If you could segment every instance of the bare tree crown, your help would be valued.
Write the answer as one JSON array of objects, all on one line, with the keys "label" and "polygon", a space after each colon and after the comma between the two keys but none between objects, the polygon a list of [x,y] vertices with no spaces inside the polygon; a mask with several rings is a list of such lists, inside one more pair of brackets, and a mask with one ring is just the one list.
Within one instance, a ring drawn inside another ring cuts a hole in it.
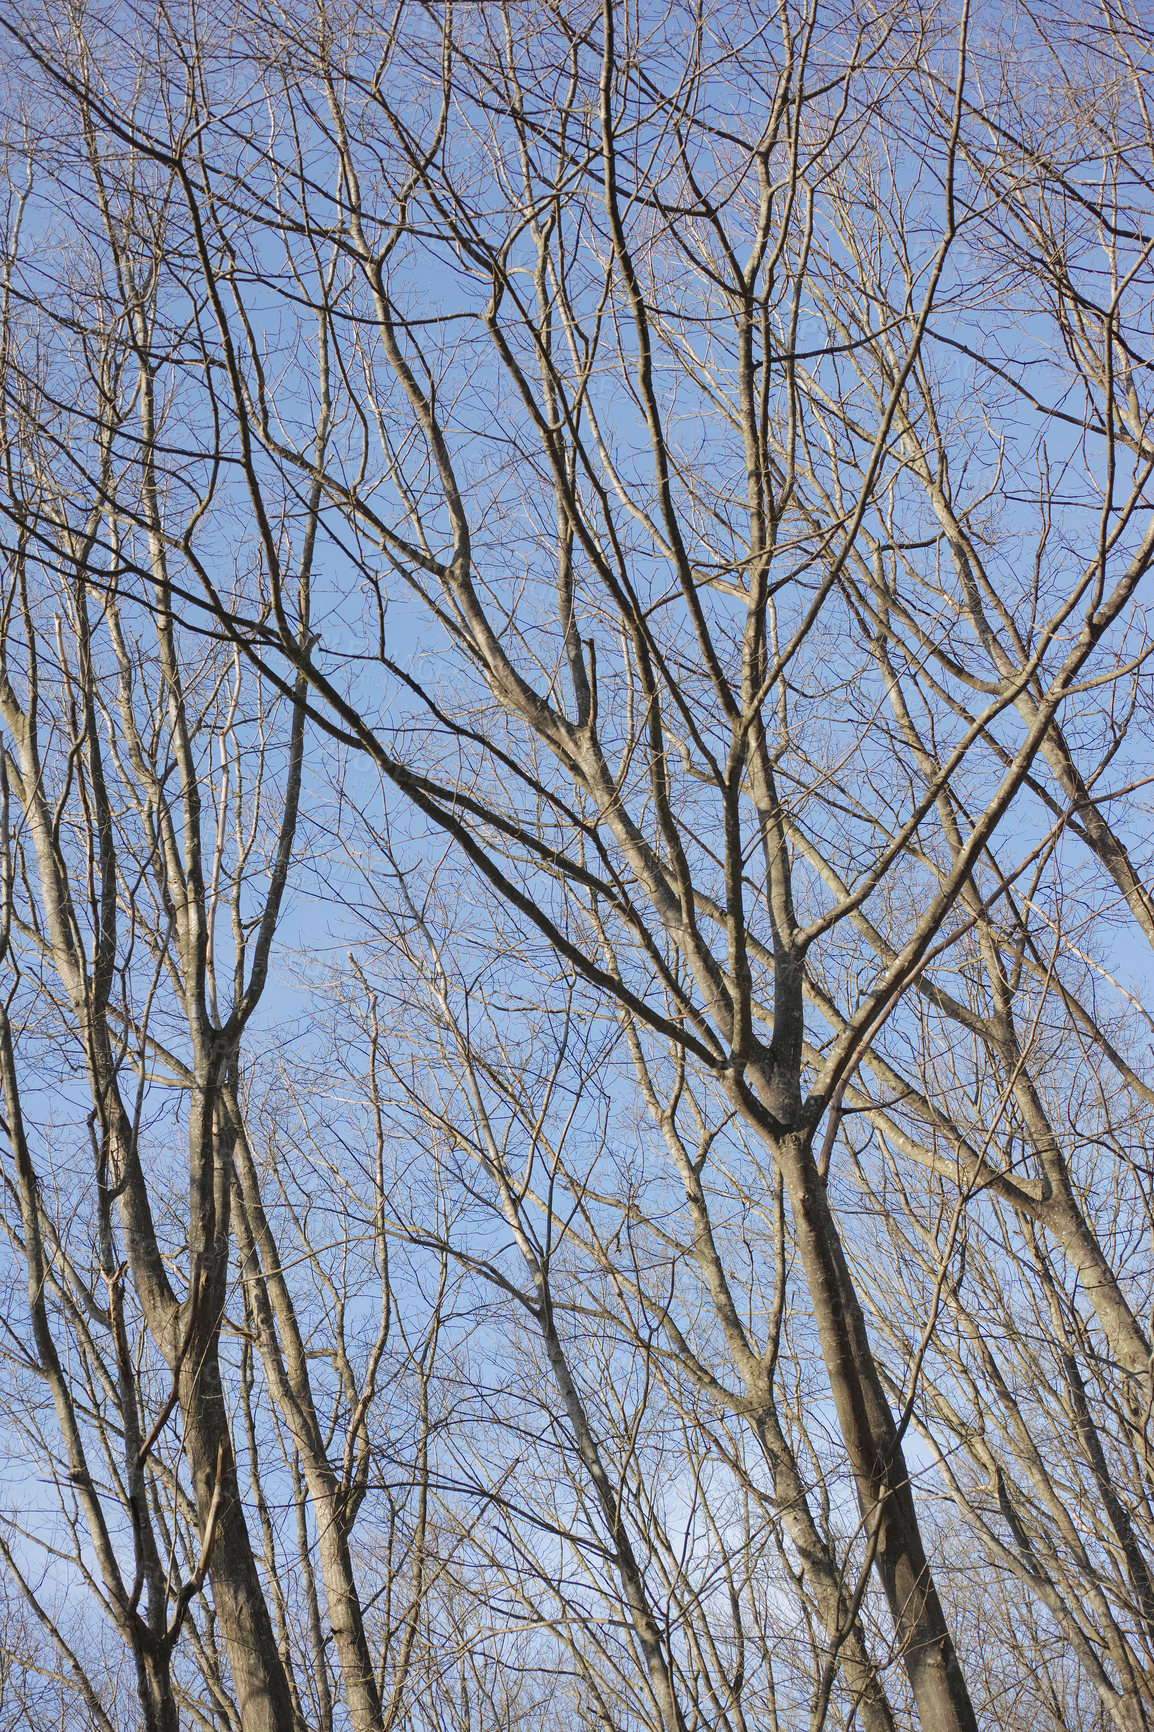
[{"label": "bare tree crown", "polygon": [[[0,1537],[18,1617],[4,1665],[29,1690],[28,1628],[47,1630],[58,1662],[42,1702],[74,1700],[93,1725],[393,1728],[546,1721],[637,1729],[1147,1727],[1154,1721],[1149,976],[1154,151],[1149,26],[1126,4],[754,5],[741,0],[495,0],[486,4],[7,10],[1,351],[5,600],[0,644],[5,1000],[0,1022],[12,1308],[5,1426],[22,1449],[46,1450],[56,1503]],[[39,1587],[37,1547],[89,1594],[83,1615]]]}]

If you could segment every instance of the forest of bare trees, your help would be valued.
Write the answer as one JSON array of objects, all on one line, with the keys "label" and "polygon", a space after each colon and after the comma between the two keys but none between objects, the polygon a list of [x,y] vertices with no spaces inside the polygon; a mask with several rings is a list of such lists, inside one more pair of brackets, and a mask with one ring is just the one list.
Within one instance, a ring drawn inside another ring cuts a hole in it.
[{"label": "forest of bare trees", "polygon": [[0,0],[0,1732],[1122,1732],[1154,1730],[1154,32],[1139,0]]}]

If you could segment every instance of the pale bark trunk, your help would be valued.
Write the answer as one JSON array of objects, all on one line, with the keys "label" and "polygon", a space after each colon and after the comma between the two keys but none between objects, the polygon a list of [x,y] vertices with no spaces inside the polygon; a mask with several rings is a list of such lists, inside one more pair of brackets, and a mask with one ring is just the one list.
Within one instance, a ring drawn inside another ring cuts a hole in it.
[{"label": "pale bark trunk", "polygon": [[787,1140],[779,1154],[793,1213],[796,1239],[812,1302],[822,1352],[867,1532],[877,1530],[876,1567],[894,1624],[897,1646],[926,1732],[978,1732],[978,1724],[924,1551],[908,1471],[890,1406],[881,1382],[823,1181],[807,1152]]},{"label": "pale bark trunk", "polygon": [[298,1725],[287,1678],[252,1549],[235,1474],[213,1330],[210,1340],[193,1343],[180,1378],[180,1400],[185,1446],[194,1484],[198,1528],[203,1542],[214,1494],[222,1441],[225,1481],[208,1573],[240,1713],[242,1732],[294,1732]]}]

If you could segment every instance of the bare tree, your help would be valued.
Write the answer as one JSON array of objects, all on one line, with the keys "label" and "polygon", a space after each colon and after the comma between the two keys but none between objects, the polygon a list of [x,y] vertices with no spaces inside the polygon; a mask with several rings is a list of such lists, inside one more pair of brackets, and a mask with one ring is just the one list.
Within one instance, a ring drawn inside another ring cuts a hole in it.
[{"label": "bare tree", "polygon": [[[124,324],[101,327],[101,284],[74,274],[74,328],[93,369],[67,404],[54,395],[50,368],[22,371],[37,337],[8,282],[7,499],[21,527],[7,551],[10,581],[0,665],[5,1001],[0,1011],[0,1069],[9,1152],[9,1241],[26,1280],[26,1325],[9,1313],[15,1389],[6,1410],[29,1452],[51,1465],[71,1579],[84,1580],[136,1664],[139,1711],[145,1728],[175,1728],[180,1702],[247,1729],[306,1723],[270,1502],[280,1507],[288,1457],[314,1612],[313,1551],[348,1715],[361,1728],[386,1724],[377,1664],[370,1654],[350,1537],[367,1488],[369,1416],[381,1386],[434,1352],[437,1331],[381,1368],[393,1320],[388,1264],[378,1235],[363,1273],[377,1289],[378,1327],[365,1355],[347,1336],[342,1309],[360,1302],[346,1261],[330,1344],[336,1387],[318,1390],[250,1134],[243,1043],[265,990],[296,837],[304,761],[302,693],[270,705],[236,651],[182,632],[168,581],[153,447],[166,409],[154,389],[145,342],[151,287],[134,226],[139,190],[120,207],[99,204],[123,283],[137,287]],[[33,1511],[3,1555],[96,1724],[122,1723],[124,1704],[104,1697],[36,1583],[36,1553],[56,1553],[45,1511]],[[114,568],[97,583],[100,540],[149,569],[153,582],[142,606],[120,592]],[[91,454],[99,479],[75,494],[58,454],[65,415],[74,453]],[[299,538],[299,593],[305,609],[317,508],[284,531]],[[137,416],[131,462],[118,470],[109,447],[128,416]],[[327,1691],[328,1640],[312,1616],[313,1679]],[[323,1271],[324,1257],[298,1228],[293,1251]],[[273,1417],[254,1390],[254,1347],[275,1406]],[[211,1617],[198,1632],[195,1611],[210,1585]],[[41,1388],[51,1394],[54,1428],[42,1413]],[[188,1155],[183,1174],[172,1141],[183,1137]],[[186,1633],[196,1661],[176,1663]],[[58,1092],[55,1111],[43,1105],[45,1083]]]},{"label": "bare tree", "polygon": [[[888,1649],[868,1639],[862,1621],[862,1533],[834,1507],[838,1478],[802,1398],[806,1360],[786,1298],[790,1247],[780,1184],[767,1207],[754,1184],[735,1200],[731,1164],[721,1194],[701,1173],[701,1151],[731,1151],[725,1110],[712,1125],[681,1065],[664,1104],[635,1041],[590,1029],[590,1006],[569,981],[534,971],[545,1008],[532,1013],[502,986],[516,941],[475,933],[470,944],[494,948],[490,964],[445,961],[467,937],[456,920],[440,935],[432,902],[418,904],[403,872],[391,941],[358,966],[374,968],[390,1007],[382,1041],[380,996],[370,999],[372,1084],[402,1149],[423,1148],[420,1180],[388,1186],[392,1232],[452,1257],[475,1283],[491,1288],[511,1354],[492,1346],[509,1393],[494,1407],[482,1401],[458,1470],[499,1512],[494,1533],[467,1531],[468,1548],[482,1554],[485,1597],[500,1580],[514,1624],[527,1618],[549,1630],[610,1721],[662,1726],[668,1718],[741,1726],[766,1690],[786,1714],[824,1725],[835,1681],[844,1713],[873,1728],[896,1723],[882,1680]],[[667,1148],[668,1178],[646,1132],[606,1078],[632,1062],[641,1070],[641,1095]],[[769,1287],[741,1291],[733,1262],[755,1256],[769,1268]],[[342,1027],[358,1017],[357,976],[340,996]],[[781,1620],[805,1630],[797,1657]],[[625,1642],[606,1642],[606,1624],[629,1633]],[[592,1594],[612,1609],[592,1613]]]},{"label": "bare tree", "polygon": [[[685,1393],[688,1372],[758,1440],[768,1531],[804,1566],[813,1716],[837,1698],[880,1725],[905,1709],[879,1661],[874,1576],[917,1718],[937,1730],[978,1724],[930,1552],[948,1559],[912,1470],[926,1446],[982,1550],[1053,1619],[1102,1710],[1126,1728],[1150,1722],[1146,1430],[1152,1409],[1148,1182],[1135,1148],[1150,1097],[1139,1036],[1087,981],[1125,976],[1117,934],[1153,937],[1144,816],[1149,645],[1143,591],[1154,549],[1148,379],[1154,234],[1148,31],[1121,6],[776,6],[583,4],[450,6],[8,18],[15,74],[52,116],[22,153],[46,188],[34,221],[101,259],[119,341],[164,418],[106,417],[106,466],[61,445],[53,462],[93,512],[87,540],[52,499],[8,499],[10,530],[90,595],[129,594],[214,635],[335,746],[366,755],[432,834],[445,837],[513,924],[508,967],[543,943],[612,1026],[686,1219],[672,1262],[692,1256],[719,1360],[701,1356],[636,1260],[570,1187],[609,1335]],[[629,1710],[672,1732],[718,1710],[732,1656],[685,1658],[653,1597],[685,1593],[644,1478],[612,1478],[603,1439],[629,1434],[583,1395],[486,1103],[474,1093],[467,1136],[513,1238],[581,1496],[590,1499],[647,1683]],[[237,1222],[254,1335],[324,1535],[329,1606],[353,1603],[340,1535],[370,1444],[357,1414],[340,1474],[311,1430],[303,1353],[244,1149],[236,1041],[201,1010],[196,1080],[239,1151]],[[76,373],[70,318],[46,285],[67,283],[72,257],[34,266],[16,238],[10,268],[56,376]],[[750,1206],[766,1212],[759,1308],[741,1310],[715,1223]],[[334,1619],[351,1714],[380,1715],[355,1620]],[[477,1063],[459,1013],[438,988],[445,1071]],[[736,1461],[736,1445],[694,1419],[680,1460]],[[798,1318],[788,1361],[805,1369],[791,1404],[775,1381],[785,1320]],[[154,1342],[175,1341],[160,1283],[141,1296]],[[487,1083],[525,1119],[514,1068],[490,1056]],[[36,438],[52,427],[52,384],[26,411]],[[1024,1412],[1015,1384],[1030,1366],[1042,1413]],[[1077,1463],[1063,1482],[1051,1454],[1073,1436]],[[821,1497],[849,1476],[854,1517]],[[38,350],[11,358],[16,402]],[[113,480],[130,463],[145,476],[130,499]],[[185,936],[173,930],[175,966],[194,977]],[[148,259],[147,320],[130,263]],[[222,577],[224,537],[245,556]],[[817,1445],[814,1412],[837,1417]]]}]

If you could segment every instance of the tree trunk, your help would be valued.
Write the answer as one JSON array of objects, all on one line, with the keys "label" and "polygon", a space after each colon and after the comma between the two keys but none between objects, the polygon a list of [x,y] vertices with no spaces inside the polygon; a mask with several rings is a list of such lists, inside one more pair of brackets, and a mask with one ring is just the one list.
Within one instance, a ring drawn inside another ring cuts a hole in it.
[{"label": "tree trunk", "polygon": [[224,1478],[207,1572],[232,1674],[243,1732],[295,1732],[299,1724],[256,1564],[239,1495],[223,1398],[214,1330],[209,1341],[193,1342],[181,1374],[180,1400],[185,1444],[195,1487],[198,1528],[203,1542],[209,1526],[219,1464]]},{"label": "tree trunk", "polygon": [[797,1242],[813,1306],[820,1344],[868,1535],[877,1531],[876,1566],[894,1623],[896,1639],[925,1732],[978,1732],[978,1724],[924,1551],[906,1464],[892,1413],[875,1364],[864,1321],[828,1201],[825,1184],[806,1148],[787,1138],[778,1152],[792,1208]]}]

